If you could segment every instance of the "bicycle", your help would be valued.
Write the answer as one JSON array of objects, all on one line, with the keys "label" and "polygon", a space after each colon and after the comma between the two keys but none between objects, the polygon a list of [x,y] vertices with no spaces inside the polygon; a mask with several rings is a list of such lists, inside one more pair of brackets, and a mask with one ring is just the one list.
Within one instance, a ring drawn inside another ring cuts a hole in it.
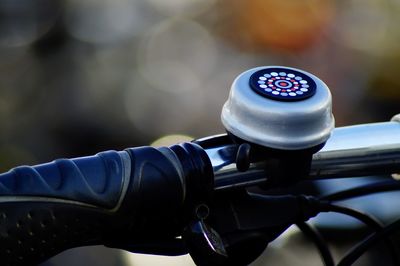
[{"label": "bicycle", "polygon": [[35,265],[68,248],[98,244],[139,253],[173,256],[189,253],[197,265],[247,265],[256,259],[267,247],[270,242],[277,238],[292,225],[297,225],[304,234],[313,240],[325,265],[335,265],[331,252],[318,232],[305,222],[323,212],[336,212],[351,216],[366,224],[373,232],[342,259],[337,265],[350,265],[372,246],[383,239],[396,265],[400,261],[396,253],[396,245],[389,236],[400,229],[400,219],[385,226],[373,217],[348,207],[337,205],[337,201],[385,191],[399,190],[399,181],[387,179],[324,195],[315,195],[297,187],[301,182],[335,178],[398,173],[400,169],[400,115],[396,116],[389,122],[361,125],[334,129],[334,120],[331,109],[331,96],[328,88],[318,77],[301,70],[287,67],[274,66],[251,69],[239,75],[233,83],[228,101],[224,105],[221,117],[227,133],[166,147],[145,147],[129,148],[123,151],[105,151],[92,156],[72,159],[61,159],[35,166],[20,166],[0,175],[0,257],[3,265]]}]

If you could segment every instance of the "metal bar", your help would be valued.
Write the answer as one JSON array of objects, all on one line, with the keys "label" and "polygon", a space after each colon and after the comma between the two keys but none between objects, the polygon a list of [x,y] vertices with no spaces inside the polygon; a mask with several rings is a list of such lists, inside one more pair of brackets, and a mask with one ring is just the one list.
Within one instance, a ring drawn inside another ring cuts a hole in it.
[{"label": "metal bar", "polygon": [[[400,173],[400,123],[395,121],[389,122],[368,124],[337,128],[333,132],[330,138],[323,149],[313,156],[309,179],[324,179],[342,177],[352,177],[370,175]],[[252,164],[247,172],[238,172],[235,163],[235,150],[234,145],[221,145],[223,146],[206,149],[213,165],[215,178],[215,189],[223,189],[233,187],[254,185],[266,181],[265,165],[262,163]]]}]

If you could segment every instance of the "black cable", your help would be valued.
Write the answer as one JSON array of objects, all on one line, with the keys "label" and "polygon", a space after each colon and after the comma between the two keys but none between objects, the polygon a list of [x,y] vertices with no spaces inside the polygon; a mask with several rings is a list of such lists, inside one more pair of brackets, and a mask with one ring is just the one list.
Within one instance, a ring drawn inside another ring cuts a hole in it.
[{"label": "black cable", "polygon": [[375,182],[373,183],[338,192],[326,195],[319,197],[319,199],[324,200],[336,201],[343,200],[356,197],[363,196],[375,193],[391,191],[400,190],[400,182],[395,180],[387,180],[385,181]]},{"label": "black cable", "polygon": [[[400,190],[400,182],[396,180],[386,180],[372,183],[365,185],[342,191],[322,196],[319,198],[322,200],[338,201],[368,195],[375,193],[385,192],[392,191]],[[396,244],[390,239],[386,240],[386,245],[388,245],[392,256],[394,265],[400,265],[400,258],[398,253],[396,250]]]},{"label": "black cable", "polygon": [[334,266],[334,260],[332,255],[325,241],[318,231],[314,228],[308,224],[304,222],[300,222],[296,223],[296,225],[301,231],[307,237],[313,241],[313,242],[316,246],[319,252],[325,266]]},{"label": "black cable", "polygon": [[[357,219],[365,224],[376,232],[376,233],[381,232],[385,229],[384,225],[374,217],[370,215],[364,213],[347,207],[322,202],[323,207],[323,211],[326,211],[340,213],[350,216]],[[400,260],[398,255],[396,251],[396,244],[390,239],[384,242],[388,247],[390,252],[393,259],[393,265],[400,265]]]},{"label": "black cable", "polygon": [[[371,235],[366,238],[360,243],[353,248],[352,249],[338,264],[337,266],[347,266],[351,265],[358,259],[367,251],[374,245],[378,243],[379,241],[383,240],[389,236],[393,233],[398,230],[400,230],[400,220],[399,219],[381,230],[381,231]],[[400,264],[395,264],[398,265]]]},{"label": "black cable", "polygon": [[366,225],[375,231],[377,231],[382,230],[384,226],[378,220],[371,216],[362,212],[361,212],[347,207],[335,205],[334,204],[326,203],[323,209],[324,211],[340,213],[353,217],[364,223]]}]

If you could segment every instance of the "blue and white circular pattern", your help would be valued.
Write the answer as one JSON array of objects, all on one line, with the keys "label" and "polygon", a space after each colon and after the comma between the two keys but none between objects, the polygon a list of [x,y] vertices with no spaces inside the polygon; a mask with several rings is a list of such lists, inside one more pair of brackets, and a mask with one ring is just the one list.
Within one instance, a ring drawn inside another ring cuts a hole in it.
[{"label": "blue and white circular pattern", "polygon": [[256,72],[250,77],[250,86],[254,91],[263,96],[265,96],[271,99],[282,101],[299,101],[310,97],[314,95],[316,90],[316,85],[312,78],[300,72],[294,70],[283,68],[267,68]]}]

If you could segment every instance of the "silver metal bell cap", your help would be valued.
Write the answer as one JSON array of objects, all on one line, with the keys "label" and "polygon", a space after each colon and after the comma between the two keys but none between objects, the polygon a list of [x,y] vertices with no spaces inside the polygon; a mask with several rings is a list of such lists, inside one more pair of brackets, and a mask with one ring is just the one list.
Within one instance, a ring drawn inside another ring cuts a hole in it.
[{"label": "silver metal bell cap", "polygon": [[299,150],[313,147],[323,143],[328,139],[334,127],[334,118],[332,114],[331,94],[326,84],[314,75],[298,69],[281,66],[265,66],[251,69],[239,75],[233,82],[229,97],[222,110],[221,118],[226,130],[237,137],[253,143],[267,147],[284,150]]}]

